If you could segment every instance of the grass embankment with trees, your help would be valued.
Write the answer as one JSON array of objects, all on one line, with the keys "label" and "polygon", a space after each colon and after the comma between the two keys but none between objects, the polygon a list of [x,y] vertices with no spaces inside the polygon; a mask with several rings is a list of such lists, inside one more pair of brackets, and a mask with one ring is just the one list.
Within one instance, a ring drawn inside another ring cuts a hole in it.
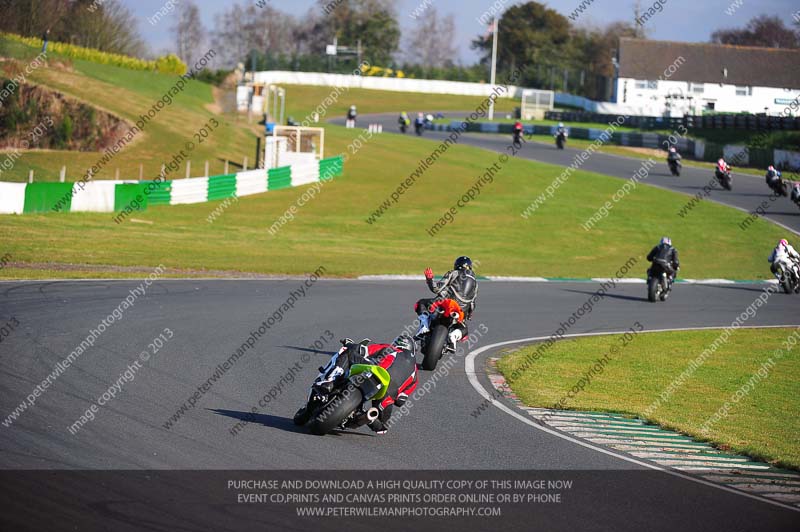
[{"label": "grass embankment with trees", "polygon": [[[763,257],[783,232],[759,219],[745,236],[738,228],[742,213],[710,202],[701,203],[684,219],[674,215],[687,200],[687,196],[641,185],[589,233],[580,227],[622,185],[622,180],[579,170],[527,221],[520,214],[564,170],[557,166],[512,159],[451,222],[433,238],[426,232],[497,160],[497,154],[464,146],[453,146],[373,225],[365,221],[439,144],[433,140],[379,134],[368,140],[346,163],[344,176],[323,185],[318,194],[273,236],[267,229],[309,189],[302,187],[242,198],[209,224],[207,217],[220,203],[151,208],[135,217],[142,222],[115,224],[110,214],[68,213],[0,217],[1,252],[12,254],[13,262],[0,271],[1,278],[99,277],[106,265],[110,276],[140,276],[124,268],[164,265],[177,271],[201,274],[208,270],[270,274],[301,274],[324,263],[330,276],[388,273],[419,273],[419,255],[390,253],[387,249],[414,249],[433,260],[432,267],[445,270],[452,256],[468,253],[481,261],[481,273],[489,275],[597,277],[610,276],[633,255],[644,264],[644,256],[661,234],[671,234],[680,247],[685,277],[767,278]],[[211,160],[211,174],[221,173],[224,160],[252,159],[258,127],[237,116],[219,114],[210,85],[193,81],[98,178],[113,178],[116,167],[124,178],[137,177],[140,162],[145,165],[145,177],[152,177],[200,126],[216,115],[224,125],[192,154],[193,168],[201,168],[203,160]],[[30,82],[44,84],[131,121],[147,109],[174,83],[175,77],[74,60],[69,68],[43,68],[32,74]],[[328,116],[342,115],[352,101],[365,113],[414,108],[451,110],[477,107],[481,99],[351,90],[328,108]],[[99,153],[27,152],[0,179],[22,181],[32,167],[40,180],[57,180],[61,165],[66,165],[71,180],[97,160]],[[299,120],[311,112],[333,92],[329,88],[288,86],[287,112]],[[326,124],[326,154],[350,153],[353,141],[367,133]],[[708,237],[708,226],[715,226],[714,238]]]},{"label": "grass embankment with trees", "polygon": [[[568,401],[564,407],[571,410],[613,412],[636,416],[715,444],[724,449],[742,453],[780,466],[800,469],[800,419],[797,415],[800,404],[800,342],[787,346],[792,335],[797,342],[797,329],[739,329],[665,401],[657,402],[660,396],[700,353],[718,338],[722,330],[688,331],[640,334],[608,361],[603,372],[595,375],[590,384]],[[549,408],[558,403],[599,358],[619,343],[618,337],[612,335],[559,341],[548,350],[511,385],[519,398],[529,406]],[[499,360],[498,367],[504,375],[511,375],[537,346],[521,349]],[[732,398],[749,383],[748,392],[736,402]],[[756,379],[751,378],[766,364],[767,369]],[[660,405],[649,415],[645,415],[653,403]],[[730,404],[726,416],[722,413],[726,402]]]}]

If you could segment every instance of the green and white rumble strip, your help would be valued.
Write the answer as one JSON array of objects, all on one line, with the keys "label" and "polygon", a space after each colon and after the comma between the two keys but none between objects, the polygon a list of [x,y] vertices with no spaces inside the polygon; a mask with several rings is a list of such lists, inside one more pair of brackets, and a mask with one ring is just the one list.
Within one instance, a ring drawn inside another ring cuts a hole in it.
[{"label": "green and white rumble strip", "polygon": [[705,480],[754,495],[800,508],[800,474],[792,471],[780,469],[744,456],[725,452],[685,435],[650,424],[642,420],[611,413],[559,410],[526,407],[512,391],[504,378],[496,369],[497,358],[489,358],[487,372],[492,386],[519,409],[541,424],[595,444],[605,446],[639,459],[655,463],[663,467],[698,476]]}]

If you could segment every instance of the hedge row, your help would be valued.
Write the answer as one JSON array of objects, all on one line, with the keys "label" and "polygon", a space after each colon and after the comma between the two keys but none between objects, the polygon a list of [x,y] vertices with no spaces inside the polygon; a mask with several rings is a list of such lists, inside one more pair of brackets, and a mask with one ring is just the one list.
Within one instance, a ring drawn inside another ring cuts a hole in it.
[{"label": "hedge row", "polygon": [[[166,55],[150,61],[123,55],[105,52],[96,49],[88,48],[60,42],[48,42],[48,52],[74,59],[79,59],[101,64],[113,65],[132,70],[152,71],[161,73],[182,75],[186,73],[188,67],[178,57],[173,54]],[[42,46],[42,40],[38,38],[28,37],[7,33],[0,33],[5,38],[37,48]]]}]

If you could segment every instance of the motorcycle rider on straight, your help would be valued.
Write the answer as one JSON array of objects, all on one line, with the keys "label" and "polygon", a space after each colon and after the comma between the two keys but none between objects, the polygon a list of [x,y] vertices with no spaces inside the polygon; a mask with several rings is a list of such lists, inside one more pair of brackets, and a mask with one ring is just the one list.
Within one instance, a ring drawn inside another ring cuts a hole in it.
[{"label": "motorcycle rider on straight", "polygon": [[[430,314],[435,311],[438,306],[442,305],[443,300],[450,299],[456,301],[463,311],[465,320],[470,320],[475,309],[478,290],[478,284],[474,273],[471,258],[462,255],[455,260],[453,269],[445,274],[440,281],[436,282],[431,268],[426,268],[425,273],[426,283],[430,291],[436,294],[436,298],[420,299],[415,305],[415,310],[419,317],[420,325],[415,337],[419,337],[429,332],[430,320]],[[462,339],[468,337],[468,329],[466,323],[462,319],[461,324],[463,330]],[[451,336],[448,348],[455,352],[455,342]]]},{"label": "motorcycle rider on straight", "polygon": [[357,113],[357,109],[355,105],[351,105],[347,113],[347,127],[354,128],[356,125]]},{"label": "motorcycle rider on straight", "polygon": [[424,114],[420,112],[414,122],[415,131],[418,136],[421,136],[425,126],[425,119]]},{"label": "motorcycle rider on straight", "polygon": [[561,149],[563,149],[563,145],[566,144],[567,136],[568,138],[568,133],[566,128],[563,122],[559,122],[556,131],[555,135],[557,146]]},{"label": "motorcycle rider on straight", "polygon": [[406,131],[407,126],[411,123],[410,119],[408,116],[407,112],[404,111],[400,113],[398,120],[399,124],[402,132],[405,133]]},{"label": "motorcycle rider on straight", "polygon": [[682,157],[677,150],[675,146],[670,146],[667,159],[668,165],[672,166],[673,163],[679,167],[681,166]]},{"label": "motorcycle rider on straight", "polygon": [[786,266],[785,271],[792,271],[792,261],[796,264],[800,264],[800,254],[790,245],[786,239],[781,239],[776,246],[768,258],[768,261],[771,265],[771,271],[780,282],[780,279],[777,266],[783,262]]},{"label": "motorcycle rider on straight", "polygon": [[512,129],[512,133],[513,143],[516,145],[521,144],[521,139],[524,131],[524,127],[521,121],[517,120],[514,124]]},{"label": "motorcycle rider on straight", "polygon": [[800,207],[800,184],[799,182],[795,182],[792,188],[791,193],[791,200]]},{"label": "motorcycle rider on straight", "polygon": [[770,165],[767,170],[765,177],[766,184],[773,190],[785,196],[785,191],[781,191],[777,188],[782,185],[782,175],[780,171],[776,169],[773,165]]},{"label": "motorcycle rider on straight", "polygon": [[[387,423],[391,416],[394,405],[403,406],[409,396],[416,388],[418,380],[414,341],[408,335],[400,335],[390,344],[372,344],[367,340],[357,343],[348,338],[341,340],[342,345],[347,348],[336,353],[321,371],[314,384],[318,387],[328,386],[332,391],[338,379],[344,378],[351,366],[355,364],[377,365],[387,370],[391,378],[388,391],[382,400],[372,402],[373,406],[379,410],[379,416],[367,425],[375,432],[380,435],[386,434],[388,430]],[[305,425],[314,413],[308,411],[307,404],[294,415],[294,424]]]},{"label": "motorcycle rider on straight", "polygon": [[660,243],[651,250],[646,259],[654,265],[658,262],[666,271],[670,285],[672,285],[678,270],[680,269],[680,264],[677,249],[672,246],[671,238],[665,236],[661,239]]}]

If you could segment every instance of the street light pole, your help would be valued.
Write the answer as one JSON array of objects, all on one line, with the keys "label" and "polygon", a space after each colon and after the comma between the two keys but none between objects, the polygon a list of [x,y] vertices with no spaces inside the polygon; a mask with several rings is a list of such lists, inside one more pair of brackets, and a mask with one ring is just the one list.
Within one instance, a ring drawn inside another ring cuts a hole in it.
[{"label": "street light pole", "polygon": [[[496,79],[496,66],[497,56],[498,36],[499,22],[496,16],[493,19],[493,35],[492,58],[490,82],[493,92]],[[490,103],[488,116],[490,121],[494,119],[494,99],[490,99]]]}]

